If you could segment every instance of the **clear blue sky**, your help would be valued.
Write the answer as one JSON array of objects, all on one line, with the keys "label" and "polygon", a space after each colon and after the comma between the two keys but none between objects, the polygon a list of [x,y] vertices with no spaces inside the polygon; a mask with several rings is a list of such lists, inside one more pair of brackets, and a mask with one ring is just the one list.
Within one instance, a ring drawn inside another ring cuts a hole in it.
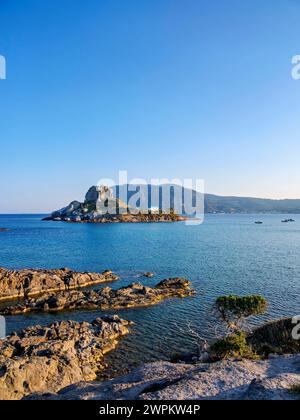
[{"label": "clear blue sky", "polygon": [[0,141],[1,145],[0,186],[0,212],[46,212],[62,206],[73,199],[82,199],[88,187],[104,177],[116,178],[119,169],[128,169],[130,177],[196,177],[205,179],[207,192],[228,195],[241,195],[265,197],[300,197],[300,82],[291,78],[291,57],[300,53],[300,2],[295,0],[8,0],[0,0],[0,53],[7,59],[7,81],[0,80]]}]

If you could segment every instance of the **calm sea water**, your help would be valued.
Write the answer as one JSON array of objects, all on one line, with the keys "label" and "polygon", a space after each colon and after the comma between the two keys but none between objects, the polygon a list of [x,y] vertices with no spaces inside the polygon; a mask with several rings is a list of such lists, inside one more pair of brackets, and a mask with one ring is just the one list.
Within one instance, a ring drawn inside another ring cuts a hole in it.
[{"label": "calm sea water", "polygon": [[[203,336],[211,339],[214,335],[214,320],[211,314],[211,307],[217,296],[225,294],[262,294],[269,300],[269,310],[264,316],[252,319],[252,323],[261,323],[266,320],[300,313],[300,216],[295,216],[296,222],[287,224],[280,221],[291,215],[207,215],[203,225],[187,227],[184,223],[166,224],[112,224],[102,225],[41,222],[41,215],[0,215],[0,226],[13,229],[0,234],[0,266],[11,268],[54,268],[69,267],[75,270],[100,272],[106,269],[112,269],[122,278],[111,287],[120,287],[138,281],[150,286],[167,277],[183,276],[191,280],[198,296],[181,300],[169,300],[149,308],[111,311],[135,322],[133,333],[122,339],[118,348],[106,358],[111,366],[109,373],[118,373],[141,363],[164,358],[178,352],[194,350],[194,342],[180,330],[189,320]],[[64,313],[55,315],[30,315],[7,318],[8,332],[36,324],[47,324],[61,319],[92,320],[101,315],[101,311]],[[158,273],[154,279],[145,279],[139,275],[147,271]],[[255,225],[254,220],[262,220],[264,225]]]}]

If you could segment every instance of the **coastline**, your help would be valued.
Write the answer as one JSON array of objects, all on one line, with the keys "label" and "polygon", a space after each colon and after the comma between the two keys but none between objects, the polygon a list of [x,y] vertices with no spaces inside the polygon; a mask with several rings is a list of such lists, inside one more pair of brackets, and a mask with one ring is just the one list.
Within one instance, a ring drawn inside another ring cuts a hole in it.
[{"label": "coastline", "polygon": [[59,217],[49,216],[42,219],[42,221],[67,222],[65,223],[87,223],[91,224],[112,223],[165,223],[180,222],[185,221],[190,219],[184,216],[180,216],[175,214],[135,214],[127,214],[125,215],[100,215],[94,218],[84,217],[79,216],[71,217]]},{"label": "coastline", "polygon": [[110,270],[107,270],[102,273],[78,272],[66,268],[60,269],[45,270],[41,269],[37,270],[30,269],[16,270],[10,270],[0,267],[0,302],[11,301],[36,297],[46,293],[55,293],[66,290],[69,291],[109,282],[117,281],[120,278]]},{"label": "coastline", "polygon": [[[103,254],[104,248],[111,245],[115,246],[119,245],[119,235],[113,234],[113,239],[110,243],[107,239],[103,234],[109,232],[115,232],[115,229],[111,230],[112,229],[76,229],[78,228],[73,229],[70,227],[64,227],[63,224],[53,224],[53,227],[46,224],[44,230],[43,224],[39,222],[35,221],[31,225],[34,229],[34,235],[36,231],[34,226],[38,226],[47,236],[47,232],[51,234],[50,239],[53,243],[54,247],[53,248],[53,256],[57,255],[56,252],[56,247],[60,244],[61,236],[58,236],[59,232],[60,234],[65,237],[64,247],[68,249],[69,254],[68,256],[71,266],[77,267],[85,269],[87,265],[78,265],[75,258],[73,261],[71,252],[77,251],[76,250],[80,241],[77,241],[74,247],[68,247],[69,242],[76,231],[76,236],[81,235],[81,231],[84,236],[79,236],[78,239],[83,240],[82,244],[85,244],[88,250],[89,250],[100,244],[103,244],[91,259],[88,259],[90,265],[90,261],[94,261],[90,267],[94,270],[98,263],[103,267],[103,261],[105,261],[105,266],[113,267],[117,273],[119,268],[121,271],[124,266],[124,260],[126,263],[125,255],[121,262],[115,265],[111,262],[118,256],[122,257],[122,252],[127,256],[128,254],[128,249],[132,249],[131,255],[133,259],[132,258],[132,263],[137,268],[131,270],[135,273],[141,273],[147,270],[152,270],[158,273],[158,277],[160,276],[159,272],[164,270],[165,263],[161,264],[159,270],[155,264],[156,259],[147,260],[147,252],[153,247],[153,242],[150,242],[148,249],[146,242],[146,247],[143,248],[144,244],[142,240],[138,242],[138,247],[134,247],[130,248],[130,242],[124,244],[124,240],[122,243],[122,249],[123,251],[116,255],[115,255],[114,259],[105,259],[101,260],[101,256],[104,255],[104,258],[107,258],[106,254]],[[176,240],[177,236],[174,237],[174,232],[179,231],[181,240],[180,245],[178,251],[175,255],[178,262],[176,265],[172,261],[172,267],[176,267],[176,273],[185,274],[181,271],[182,267],[181,264],[183,260],[184,255],[182,250],[187,247],[189,249],[190,240],[188,238],[195,238],[196,231],[190,230],[191,236],[190,234],[185,241],[184,237],[180,235],[187,230],[188,233],[188,230],[184,229],[184,226],[180,226],[169,229],[167,228],[159,228],[151,229],[146,227],[141,230],[145,235],[155,233],[153,238],[160,238],[166,234],[164,233],[169,231],[169,236],[165,237],[166,241],[164,241],[167,250],[170,254],[170,257],[173,258],[173,250],[176,243],[173,243],[174,239]],[[239,240],[242,233],[240,229],[237,233],[235,226],[236,221],[241,220],[241,216],[243,221],[240,226],[244,225],[244,221],[247,221],[247,230],[245,230],[245,235],[247,232],[247,243],[249,243],[248,233],[253,231],[253,246],[253,250],[256,249],[256,245],[260,243],[260,240],[257,232],[265,232],[265,229],[261,230],[257,230],[254,225],[252,227],[252,217],[237,215],[236,219],[233,218],[231,214],[227,216],[227,220],[232,220],[231,224],[234,226],[234,230],[228,230],[226,236],[230,234],[230,239],[236,232],[236,236]],[[137,338],[131,337],[131,333],[126,339],[121,341],[120,346],[120,353],[117,347],[116,352],[112,352],[108,357],[108,363],[112,370],[116,369],[119,363],[121,367],[124,362],[122,358],[122,352],[128,348],[128,342],[135,341],[141,341],[141,338]],[[32,240],[30,236],[28,235],[28,231],[24,230],[25,231],[19,230],[14,225],[14,232],[9,235],[13,237],[18,236],[22,239],[22,247],[20,247],[20,250],[25,249],[23,241],[28,237],[28,240]],[[210,278],[208,273],[202,272],[201,266],[197,266],[199,271],[201,274],[201,282],[197,284],[197,290],[199,291],[204,287],[207,291],[209,287],[208,279],[206,282],[205,277]],[[173,304],[172,302],[167,303],[158,305],[158,311],[160,306],[163,313],[169,306],[170,310],[167,315],[162,322],[167,323],[169,318],[171,323],[174,321],[170,316],[172,310]],[[215,230],[211,231],[210,228],[208,232],[210,238],[209,242],[203,242],[203,248],[208,248],[211,246],[216,244],[216,236],[211,236],[211,232],[216,231],[216,235],[220,235],[220,232],[217,232],[217,229],[213,228]],[[126,235],[133,239],[132,240],[136,241],[136,232],[140,230],[140,229],[131,229],[129,225],[128,229],[120,229],[120,231],[123,231],[125,236]],[[70,315],[70,318],[76,317],[77,321],[81,321],[84,319],[88,319],[88,323],[91,318],[92,314],[88,316],[86,314],[82,317],[80,309],[76,309],[76,315]],[[147,325],[145,329],[138,326],[136,331],[142,331],[150,334],[150,335],[144,335],[143,338],[146,342],[151,341],[151,327],[151,325],[149,329]],[[283,225],[280,227],[280,231],[284,233],[290,231],[294,230],[298,230],[298,224],[289,226]],[[144,318],[139,315],[141,313],[137,306],[135,311],[133,311],[129,311],[130,315],[129,319],[132,318],[135,323],[137,318]],[[274,216],[269,219],[273,222],[268,225],[270,226],[277,226],[280,222],[280,218]],[[36,326],[42,324],[43,315],[40,317],[33,315],[32,319],[36,320]],[[180,302],[174,303],[174,312],[176,312],[177,304],[179,308],[184,306],[184,301]],[[206,301],[202,299],[201,295],[203,294],[199,293],[199,305],[201,305],[200,311]],[[155,313],[153,309],[149,308],[150,311],[145,311],[145,319],[149,322],[147,319],[148,315],[146,314],[149,312],[150,319],[153,313]],[[202,244],[202,240],[205,233],[202,233],[200,228],[198,237],[199,241],[199,244]],[[191,274],[191,278],[194,282],[197,278],[197,272],[189,271]],[[126,319],[126,308],[121,308],[120,315]],[[88,243],[84,242],[85,238],[86,232],[93,232],[92,236],[88,235]],[[65,314],[61,314],[63,315],[58,315],[58,319],[68,319]],[[228,267],[224,267],[221,273],[218,274],[222,277],[223,276]],[[166,258],[166,253],[163,252],[163,248],[161,248],[161,258]],[[249,254],[249,248],[248,247],[246,253],[251,263],[251,254]],[[140,259],[137,259],[137,252],[139,248],[141,250]],[[187,304],[192,301],[192,308],[193,306],[193,300],[196,304],[196,300],[193,299],[187,299]],[[49,266],[53,266],[55,259],[51,259]],[[102,373],[103,371],[103,379],[105,376],[105,370],[104,370],[100,372],[100,377],[102,377]],[[214,220],[218,215],[213,215],[210,220]],[[192,319],[193,315],[191,311],[188,316]],[[36,262],[32,262],[30,266],[35,266]],[[140,351],[138,345],[136,345],[136,351]],[[197,257],[201,258],[202,253],[199,253]],[[240,249],[239,254],[241,257],[243,254]],[[260,263],[264,265],[266,264],[265,260]],[[22,325],[26,326],[26,322],[19,324]],[[22,221],[22,226],[27,226]],[[20,314],[19,319],[24,319]],[[174,339],[177,339],[176,334],[174,334]],[[136,312],[137,315],[132,315],[133,312]],[[141,351],[144,351],[144,349],[141,345]],[[155,322],[159,323],[158,317]],[[149,264],[150,260],[154,265]],[[220,221],[224,217],[219,217]],[[227,222],[226,224],[221,226],[228,226]],[[7,237],[3,235],[3,240]],[[82,254],[86,258],[85,256],[90,254]],[[233,287],[231,282],[229,287]],[[13,324],[10,320],[8,324]],[[11,327],[9,327],[9,331],[12,331]],[[255,368],[256,364],[253,364],[253,368]],[[239,243],[235,242],[239,246],[240,246],[240,242]],[[152,285],[151,280],[148,284]],[[129,349],[132,348],[130,344],[129,345]],[[110,367],[107,374],[109,375]],[[263,233],[263,237],[265,237],[265,233]],[[53,241],[53,237],[55,237],[55,241]],[[204,244],[208,244],[208,247],[204,245]],[[123,281],[127,282],[127,278]],[[131,278],[135,277],[133,274]],[[120,284],[123,286],[124,282]],[[245,288],[241,291],[244,292]],[[47,261],[46,257],[44,261]],[[117,308],[116,311],[120,311]],[[28,317],[29,320],[32,317]],[[163,380],[160,377],[159,380]],[[156,365],[158,368],[159,364]],[[141,326],[143,323],[141,321]],[[161,356],[159,354],[159,359]],[[20,255],[23,257],[23,254]],[[148,359],[151,360],[151,357]],[[142,363],[139,365],[142,366]],[[81,394],[84,395],[84,392]],[[155,256],[157,258],[156,253]],[[180,310],[178,313],[180,314]],[[110,362],[112,359],[112,363]],[[251,244],[251,237],[250,242]],[[12,263],[9,264],[13,265]],[[219,245],[222,246],[222,244]],[[280,311],[277,312],[280,313]],[[177,349],[174,350],[177,351]],[[230,365],[232,367],[234,366]]]}]

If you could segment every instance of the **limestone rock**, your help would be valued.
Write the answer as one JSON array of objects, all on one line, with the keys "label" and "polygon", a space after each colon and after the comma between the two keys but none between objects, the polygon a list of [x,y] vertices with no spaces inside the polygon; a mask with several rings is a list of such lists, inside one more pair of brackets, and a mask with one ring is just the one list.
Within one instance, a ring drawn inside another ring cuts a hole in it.
[{"label": "limestone rock", "polygon": [[85,197],[85,203],[93,203],[96,207],[97,202],[103,202],[109,199],[113,198],[112,190],[108,187],[104,186],[92,186],[88,191]]},{"label": "limestone rock", "polygon": [[0,341],[0,400],[12,400],[19,399],[31,393],[38,392],[56,392],[62,388],[76,382],[84,380],[95,380],[97,372],[104,368],[103,356],[116,347],[118,338],[128,333],[129,322],[121,319],[117,316],[109,316],[96,319],[93,323],[69,321],[58,322],[47,327],[35,326],[14,334]]},{"label": "limestone rock", "polygon": [[5,315],[13,315],[34,312],[52,312],[76,310],[94,310],[98,309],[102,310],[141,307],[157,304],[161,300],[169,298],[182,298],[194,295],[195,291],[190,288],[191,282],[182,278],[166,279],[153,288],[138,283],[134,283],[126,287],[114,290],[108,287],[98,290],[93,290],[81,291],[77,290],[60,292],[59,293],[44,295],[42,297],[29,299],[22,304],[14,306],[10,306],[0,309],[0,314]]},{"label": "limestone rock", "polygon": [[34,270],[30,269],[18,270],[9,270],[4,268],[0,268],[0,301],[12,299],[25,298],[35,296],[47,292],[53,292],[76,289],[107,282],[114,281],[119,278],[110,271],[107,271],[102,274],[96,273],[88,273],[76,272],[66,268],[54,270]]},{"label": "limestone rock", "polygon": [[290,388],[300,382],[300,354],[291,356],[281,356],[275,359],[260,361],[242,360],[244,361],[229,360],[215,363],[194,365],[176,364],[165,362],[157,362],[143,366],[126,376],[109,381],[102,382],[82,382],[64,389],[55,394],[49,395],[31,395],[29,399],[54,400],[246,400],[289,400],[298,399],[298,396],[290,392]]}]

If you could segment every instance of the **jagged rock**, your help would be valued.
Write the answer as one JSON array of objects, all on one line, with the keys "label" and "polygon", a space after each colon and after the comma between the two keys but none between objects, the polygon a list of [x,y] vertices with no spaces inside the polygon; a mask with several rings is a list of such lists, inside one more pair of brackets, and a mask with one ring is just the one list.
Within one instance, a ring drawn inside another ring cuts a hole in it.
[{"label": "jagged rock", "polygon": [[117,316],[108,316],[96,319],[93,323],[66,321],[58,322],[47,327],[37,326],[25,329],[18,333],[14,333],[10,336],[0,341],[0,400],[10,400],[20,399],[26,395],[36,392],[56,392],[63,387],[84,380],[96,380],[97,372],[105,367],[103,360],[104,355],[116,347],[118,338],[128,333],[129,322],[121,319]]},{"label": "jagged rock", "polygon": [[85,197],[85,204],[89,204],[90,203],[94,204],[97,209],[97,203],[101,202],[105,202],[106,200],[114,198],[113,197],[112,191],[109,187],[103,186],[92,186],[88,191]]},{"label": "jagged rock", "polygon": [[98,290],[94,290],[80,291],[76,290],[72,291],[66,291],[37,298],[28,299],[24,304],[13,306],[9,306],[0,310],[0,314],[5,315],[11,315],[22,314],[32,312],[52,312],[76,310],[94,310],[98,309],[102,310],[149,306],[155,304],[164,299],[171,298],[181,298],[194,295],[195,291],[190,288],[191,282],[182,278],[177,278],[173,279],[168,279],[161,282],[154,288],[148,287],[138,283],[134,283],[127,287],[115,290],[108,287]]},{"label": "jagged rock", "polygon": [[300,355],[293,356],[282,356],[275,359],[260,361],[245,360],[241,361],[228,360],[211,364],[200,364],[196,366],[181,364],[173,364],[166,362],[157,362],[143,366],[126,376],[109,381],[101,382],[82,382],[63,389],[56,394],[48,395],[32,395],[27,399],[38,400],[158,400],[242,400],[246,399],[253,400],[289,400],[298,399],[298,396],[290,392],[291,387],[300,383]]},{"label": "jagged rock", "polygon": [[0,301],[35,296],[47,292],[54,292],[79,288],[117,280],[119,278],[110,271],[107,271],[102,274],[96,273],[86,273],[76,272],[66,268],[54,270],[34,270],[30,269],[18,270],[8,270],[4,268],[0,268]]},{"label": "jagged rock", "polygon": [[60,218],[61,216],[65,216],[70,215],[77,211],[81,208],[81,203],[77,201],[72,201],[68,206],[54,212],[53,211],[52,218]]}]

